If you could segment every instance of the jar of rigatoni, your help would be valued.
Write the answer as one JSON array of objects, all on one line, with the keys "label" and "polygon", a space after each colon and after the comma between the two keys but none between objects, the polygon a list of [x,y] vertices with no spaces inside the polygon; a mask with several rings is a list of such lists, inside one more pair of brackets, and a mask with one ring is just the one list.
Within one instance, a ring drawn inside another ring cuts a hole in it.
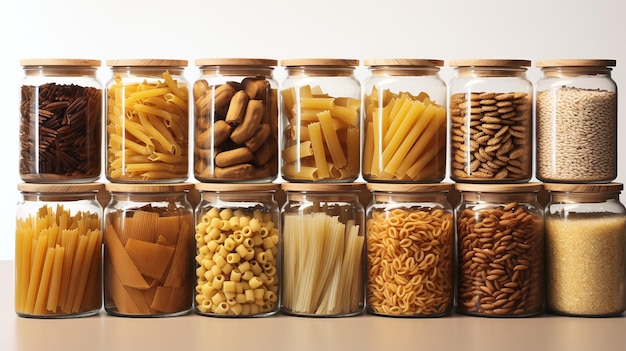
[{"label": "jar of rigatoni", "polygon": [[187,65],[187,60],[139,59],[107,60],[107,65],[111,67],[112,77],[106,85],[106,177],[110,182],[139,183],[175,183],[188,179],[189,90],[184,75],[184,70]]},{"label": "jar of rigatoni", "polygon": [[287,75],[281,85],[280,97],[282,125],[282,138],[281,151],[282,155],[281,170],[283,179],[292,182],[351,182],[360,175],[360,121],[361,85],[354,75],[355,68],[359,65],[359,61],[351,59],[290,59],[281,61],[281,66],[285,67]]}]

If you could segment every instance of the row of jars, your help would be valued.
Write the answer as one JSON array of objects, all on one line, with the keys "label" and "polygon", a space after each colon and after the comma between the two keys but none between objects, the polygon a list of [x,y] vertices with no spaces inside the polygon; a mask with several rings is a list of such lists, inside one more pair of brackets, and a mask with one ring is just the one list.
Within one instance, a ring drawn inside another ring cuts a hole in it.
[{"label": "row of jars", "polygon": [[[534,89],[526,74],[531,61],[490,59],[451,61],[457,75],[448,86],[438,75],[444,61],[420,59],[384,59],[364,60],[370,76],[361,84],[353,74],[360,61],[347,59],[296,59],[280,61],[288,75],[279,85],[273,78],[276,59],[200,59],[195,62],[202,74],[190,89],[184,77],[187,60],[108,60],[113,77],[106,85],[104,96],[96,77],[99,60],[31,60],[21,61],[26,74],[21,94],[20,175],[25,182],[87,182],[97,180],[101,173],[101,144],[105,145],[106,178],[112,182],[178,182],[187,180],[189,152],[193,153],[193,176],[201,182],[272,182],[280,175],[288,182],[351,182],[361,175],[367,182],[440,182],[445,178],[447,165],[453,182],[513,183],[530,181],[535,166],[537,179],[544,182],[607,183],[617,178],[617,86],[610,76],[615,60],[557,60],[537,62],[544,75]],[[105,111],[105,143],[101,143],[101,110]],[[533,163],[533,143],[536,142],[536,157]],[[533,123],[533,105],[536,109],[536,123]]]},{"label": "row of jars", "polygon": [[[348,183],[330,184],[285,183],[279,184],[237,184],[203,183],[149,184],[99,183],[51,185],[20,183],[23,200],[17,207],[15,276],[15,310],[19,316],[56,318],[96,314],[102,307],[101,296],[104,289],[104,309],[110,314],[120,316],[173,316],[193,312],[210,316],[267,316],[280,311],[297,316],[351,316],[365,311],[382,316],[443,316],[453,311],[476,316],[531,316],[546,312],[578,316],[620,316],[626,309],[626,210],[619,200],[623,184],[613,183],[590,185],[554,183],[495,184],[447,183],[419,184]],[[541,205],[537,197],[542,187],[551,194],[546,206]],[[460,202],[453,207],[448,200],[453,189],[460,193]],[[280,209],[275,197],[280,186],[287,197]],[[97,199],[98,193],[111,195],[103,210]],[[199,191],[197,206],[193,209],[187,196]]]}]

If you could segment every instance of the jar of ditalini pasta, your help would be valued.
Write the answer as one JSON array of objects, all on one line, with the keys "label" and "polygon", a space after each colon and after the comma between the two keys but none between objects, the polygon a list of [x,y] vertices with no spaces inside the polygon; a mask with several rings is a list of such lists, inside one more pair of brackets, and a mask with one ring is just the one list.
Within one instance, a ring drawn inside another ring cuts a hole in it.
[{"label": "jar of ditalini pasta", "polygon": [[510,184],[477,184],[457,183],[456,188],[460,193],[460,202],[456,209],[457,251],[458,258],[457,273],[457,309],[460,313],[478,316],[501,317],[517,317],[537,315],[542,312],[544,304],[544,226],[543,209],[537,200],[537,195],[542,185],[538,183]]},{"label": "jar of ditalini pasta", "polygon": [[354,76],[355,67],[359,65],[359,61],[350,59],[290,59],[281,61],[281,65],[285,67],[287,76],[282,83],[280,96],[283,134],[281,171],[284,179],[291,182],[351,182],[360,175],[360,121],[361,89],[359,81]]},{"label": "jar of ditalini pasta", "polygon": [[542,78],[537,82],[536,105],[537,134],[536,139],[536,175],[538,179],[547,182],[592,183],[605,183],[613,181],[617,176],[617,86],[611,75],[612,68],[617,64],[615,60],[566,59],[541,61],[536,64],[543,72]]},{"label": "jar of ditalini pasta", "polygon": [[223,58],[225,59],[200,59],[195,62],[201,71],[201,78],[194,83],[193,98],[195,110],[194,149],[194,176],[202,182],[272,182],[278,176],[278,85],[273,78],[273,72],[278,60],[268,59]]},{"label": "jar of ditalini pasta", "polygon": [[192,305],[193,278],[194,230],[193,209],[187,199],[188,192],[193,188],[193,184],[187,183],[165,184],[141,184],[107,183],[106,188],[110,194],[110,200],[105,208],[104,235],[104,305],[107,313],[116,316],[164,317],[182,315],[191,311]]},{"label": "jar of ditalini pasta", "polygon": [[449,89],[450,129],[451,146],[450,153],[451,179],[457,182],[507,183],[526,182],[532,178],[533,132],[532,114],[533,100],[533,85],[525,76],[530,60],[477,59],[452,61],[449,65],[455,68],[456,76],[451,80]]},{"label": "jar of ditalini pasta", "polygon": [[19,144],[20,142],[19,169],[21,179],[26,182],[57,183],[93,182],[101,176],[102,85],[97,78],[97,71],[101,64],[101,60],[75,59],[25,59],[20,61],[25,75],[21,87]]},{"label": "jar of ditalini pasta", "polygon": [[187,65],[187,60],[138,59],[108,60],[107,65],[111,67],[112,76],[106,87],[106,177],[110,182],[139,183],[175,183],[188,179],[189,90],[184,75],[184,70]]},{"label": "jar of ditalini pasta", "polygon": [[268,316],[276,313],[280,308],[279,289],[280,276],[279,227],[280,222],[278,205],[274,197],[279,184],[248,184],[200,183],[195,185],[202,198],[195,211],[196,275],[194,312],[207,316],[248,317]]},{"label": "jar of ditalini pasta", "polygon": [[550,192],[550,200],[546,208],[546,309],[552,313],[576,316],[621,316],[626,309],[626,211],[619,199],[623,187],[622,183],[586,184],[545,183],[544,188]]},{"label": "jar of ditalini pasta", "polygon": [[362,183],[339,183],[335,184],[305,183],[282,183],[282,188],[286,193],[286,202],[282,208],[282,248],[283,252],[282,311],[290,315],[303,316],[340,317],[358,315],[364,311],[364,249],[365,245],[364,228],[364,210],[359,199],[360,193],[366,191]]},{"label": "jar of ditalini pasta", "polygon": [[452,310],[454,297],[454,217],[453,210],[447,199],[448,193],[452,188],[452,184],[396,184],[368,183],[367,187],[372,193],[372,203],[367,207],[366,221],[366,242],[367,272],[366,291],[367,311],[377,315],[411,317],[433,317],[445,315]]},{"label": "jar of ditalini pasta", "polygon": [[369,71],[369,76],[364,83],[362,122],[364,132],[362,170],[363,179],[370,182],[382,181],[387,182],[440,182],[446,175],[447,116],[446,109],[447,86],[438,73],[443,64],[443,60],[417,59],[371,59],[364,62]]},{"label": "jar of ditalini pasta", "polygon": [[104,190],[104,185],[100,183],[64,184],[21,183],[17,185],[22,197],[16,208],[15,255],[15,310],[18,315],[24,317],[53,318],[63,318],[87,316],[97,314],[102,306],[102,207],[98,201],[98,194]]}]

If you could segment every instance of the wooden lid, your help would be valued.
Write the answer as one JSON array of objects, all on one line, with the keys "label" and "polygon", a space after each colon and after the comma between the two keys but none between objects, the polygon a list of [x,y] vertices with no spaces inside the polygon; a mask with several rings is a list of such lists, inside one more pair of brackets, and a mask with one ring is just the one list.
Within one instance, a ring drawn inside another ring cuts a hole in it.
[{"label": "wooden lid", "polygon": [[544,189],[551,192],[558,192],[581,193],[598,193],[619,192],[623,190],[623,184],[614,182],[613,183],[599,184],[576,184],[554,183],[544,183]]},{"label": "wooden lid", "polygon": [[182,192],[191,190],[193,187],[192,183],[185,182],[185,183],[158,184],[152,183],[148,184],[144,183],[106,183],[106,190],[110,192],[135,193],[163,193]]},{"label": "wooden lid", "polygon": [[280,188],[279,184],[273,183],[206,183],[196,183],[195,186],[196,190],[200,191],[209,192],[237,192],[260,191],[266,192],[271,191],[275,191]]},{"label": "wooden lid", "polygon": [[24,67],[43,66],[65,66],[88,67],[97,67],[101,66],[101,60],[91,59],[84,59],[62,58],[33,58],[29,59],[24,59],[20,60],[20,65]]},{"label": "wooden lid", "polygon": [[367,187],[370,191],[391,192],[419,193],[440,192],[444,192],[449,191],[453,189],[453,183],[443,183],[421,184],[412,184],[400,183],[396,184],[392,183],[367,183]]},{"label": "wooden lid", "polygon": [[22,192],[37,193],[75,193],[96,192],[100,192],[105,190],[105,185],[102,183],[71,183],[57,184],[35,183],[18,183],[17,189]]},{"label": "wooden lid", "polygon": [[561,67],[616,67],[616,60],[608,59],[557,59],[555,60],[545,60],[537,61],[536,66],[540,68]]},{"label": "wooden lid", "polygon": [[542,189],[542,184],[537,182],[531,182],[527,183],[509,184],[504,184],[464,183],[455,183],[455,189],[459,191],[475,192],[492,193],[513,193],[534,192],[538,191]]},{"label": "wooden lid", "polygon": [[188,66],[188,60],[164,59],[114,59],[112,60],[107,60],[105,65],[112,67],[165,67]]},{"label": "wooden lid", "polygon": [[440,67],[444,65],[444,61],[437,59],[429,59],[407,58],[382,58],[380,59],[368,59],[364,60],[364,65],[371,67],[384,66],[407,67]]},{"label": "wooden lid", "polygon": [[296,183],[286,182],[281,184],[281,188],[285,191],[308,192],[344,192],[361,191],[366,189],[365,183],[356,182],[336,183]]},{"label": "wooden lid", "polygon": [[273,59],[253,58],[204,58],[195,60],[195,65],[200,67],[207,66],[267,66],[269,67],[278,65],[278,60]]},{"label": "wooden lid", "polygon": [[518,59],[463,59],[459,60],[453,60],[448,64],[452,67],[492,67],[513,68],[528,67],[532,64],[530,60]]},{"label": "wooden lid", "polygon": [[300,58],[298,59],[285,59],[280,61],[281,66],[287,67],[302,66],[329,66],[342,67],[359,66],[359,60],[355,59],[346,59],[324,58]]}]

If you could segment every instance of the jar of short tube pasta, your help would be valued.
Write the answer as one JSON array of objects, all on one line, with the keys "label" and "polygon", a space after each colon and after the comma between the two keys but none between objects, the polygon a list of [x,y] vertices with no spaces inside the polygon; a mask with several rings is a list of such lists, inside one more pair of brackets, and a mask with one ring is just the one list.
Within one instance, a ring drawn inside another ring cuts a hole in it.
[{"label": "jar of short tube pasta", "polygon": [[282,125],[281,164],[281,174],[284,179],[291,182],[350,182],[358,178],[360,171],[360,120],[361,88],[360,83],[354,75],[355,68],[359,65],[359,61],[351,59],[316,59],[296,59],[282,60],[281,65],[285,67],[287,77],[282,81],[280,97]]},{"label": "jar of short tube pasta", "polygon": [[363,145],[362,175],[365,180],[371,182],[440,182],[446,175],[447,115],[446,111],[447,85],[438,75],[444,60],[418,59],[370,59],[363,62],[370,72],[363,85],[364,91],[363,101],[362,122],[364,132]]},{"label": "jar of short tube pasta", "polygon": [[183,315],[191,311],[192,307],[194,236],[193,209],[187,199],[188,193],[194,187],[191,183],[152,184],[106,183],[106,188],[110,194],[110,202],[105,206],[104,239],[104,306],[107,313],[114,316],[163,317]]},{"label": "jar of short tube pasta", "polygon": [[588,184],[545,183],[544,188],[550,192],[550,200],[546,207],[546,310],[551,313],[574,316],[621,316],[626,309],[626,211],[619,199],[623,187],[622,183]]},{"label": "jar of short tube pasta", "polygon": [[368,313],[384,316],[413,317],[435,317],[445,315],[452,311],[454,298],[454,251],[454,215],[453,210],[447,199],[448,193],[452,188],[451,183],[423,184],[400,184],[368,183],[367,187],[372,193],[372,201],[366,211],[366,257],[367,264],[366,297]]},{"label": "jar of short tube pasta", "polygon": [[111,68],[112,77],[106,85],[106,177],[112,183],[175,183],[185,181],[188,177],[189,121],[189,95],[188,86],[184,76],[184,70],[188,63],[184,60],[144,59],[107,60],[107,66]]},{"label": "jar of short tube pasta", "polygon": [[98,313],[102,306],[102,209],[97,196],[105,189],[102,183],[63,184],[20,183],[18,187],[22,197],[16,208],[15,247],[15,312],[22,317],[53,318],[65,318],[89,316]]},{"label": "jar of short tube pasta", "polygon": [[457,272],[457,312],[475,316],[500,317],[519,317],[538,315],[544,310],[544,224],[543,209],[536,199],[541,187],[540,183],[508,184],[477,184],[457,183],[456,188],[460,193],[460,202],[456,208],[457,253],[458,257]]},{"label": "jar of short tube pasta", "polygon": [[195,188],[200,192],[201,199],[195,211],[196,275],[194,311],[200,315],[220,317],[263,317],[275,314],[280,309],[280,254],[279,250],[280,226],[279,208],[274,196],[280,185],[271,183],[261,184],[198,183]]},{"label": "jar of short tube pasta", "polygon": [[527,79],[526,72],[531,62],[526,60],[479,59],[451,61],[450,66],[455,68],[455,75],[449,85],[450,133],[450,178],[456,182],[491,183],[519,183],[528,181],[532,178],[533,134],[533,84]]},{"label": "jar of short tube pasta", "polygon": [[95,181],[101,176],[102,85],[97,77],[97,71],[101,64],[101,60],[77,59],[25,59],[20,61],[25,74],[21,87],[19,144],[20,142],[19,171],[21,179],[26,182],[55,183],[87,183]]}]

